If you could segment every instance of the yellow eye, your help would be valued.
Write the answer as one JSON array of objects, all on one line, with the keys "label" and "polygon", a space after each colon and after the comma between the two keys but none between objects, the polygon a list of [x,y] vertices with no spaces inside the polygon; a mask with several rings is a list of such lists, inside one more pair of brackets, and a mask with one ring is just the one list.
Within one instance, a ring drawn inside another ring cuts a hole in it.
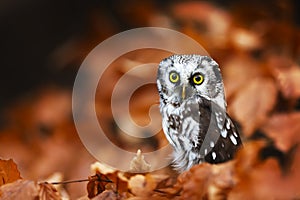
[{"label": "yellow eye", "polygon": [[197,85],[198,85],[202,84],[204,80],[204,76],[202,74],[198,73],[197,73],[195,74],[194,74],[192,79],[194,84]]},{"label": "yellow eye", "polygon": [[176,72],[171,72],[169,75],[169,80],[173,83],[175,83],[179,81],[179,74]]}]

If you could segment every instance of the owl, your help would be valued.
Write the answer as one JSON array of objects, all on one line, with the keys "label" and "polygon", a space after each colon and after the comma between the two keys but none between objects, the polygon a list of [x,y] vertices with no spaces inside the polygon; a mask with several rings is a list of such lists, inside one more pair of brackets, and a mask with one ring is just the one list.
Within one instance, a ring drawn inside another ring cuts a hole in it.
[{"label": "owl", "polygon": [[198,55],[173,55],[160,62],[157,75],[157,85],[160,98],[160,110],[162,117],[162,124],[163,130],[167,139],[174,149],[173,154],[173,164],[176,170],[180,172],[187,170],[196,164],[206,162],[214,164],[221,163],[232,159],[238,149],[243,145],[237,129],[229,116],[226,112],[226,103],[225,99],[224,88],[219,66],[211,57]]}]

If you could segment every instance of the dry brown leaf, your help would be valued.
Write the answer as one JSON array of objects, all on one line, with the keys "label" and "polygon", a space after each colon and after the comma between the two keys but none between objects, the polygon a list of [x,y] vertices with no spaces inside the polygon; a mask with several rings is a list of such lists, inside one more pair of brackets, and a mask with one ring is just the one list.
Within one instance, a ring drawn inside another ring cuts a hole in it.
[{"label": "dry brown leaf", "polygon": [[108,188],[109,188],[108,184],[112,182],[112,181],[108,179],[108,177],[98,172],[94,175],[89,177],[89,181],[87,185],[87,190],[89,199],[90,198],[92,198],[103,192]]},{"label": "dry brown leaf", "polygon": [[299,183],[300,173],[298,169],[299,167],[299,153],[300,151],[298,147],[291,169],[285,175],[281,170],[281,169],[277,160],[273,158],[269,158],[264,161],[260,160],[259,157],[260,150],[267,144],[262,141],[257,141],[255,142],[250,142],[245,144],[243,149],[237,154],[236,161],[236,176],[238,180],[236,187],[231,190],[229,194],[228,199],[244,199],[248,200],[253,199],[298,199],[300,196],[300,187]]},{"label": "dry brown leaf", "polygon": [[[114,169],[107,165],[105,165],[99,162],[95,162],[95,163],[91,165],[91,171],[94,171],[95,174],[100,174],[100,175],[105,177],[111,181],[112,181],[113,184],[111,184],[107,185],[111,187],[110,189],[117,190],[118,193],[123,193],[121,192],[127,191],[127,186],[128,178],[126,177],[124,172],[121,172],[115,169]],[[129,175],[130,177],[130,174]]]},{"label": "dry brown leaf", "polygon": [[18,180],[12,183],[6,184],[0,187],[0,199],[11,200],[19,199],[34,200],[38,199],[39,195],[39,187],[37,183],[33,181],[23,180]]},{"label": "dry brown leaf", "polygon": [[116,193],[121,196],[126,196],[126,194],[128,190],[128,180],[124,173],[98,162],[95,162],[95,163],[91,165],[91,171],[96,174],[95,175],[90,177],[90,180],[87,186],[88,194],[89,198],[95,197],[96,196],[100,194],[106,190],[110,190]]},{"label": "dry brown leaf", "polygon": [[106,190],[104,191],[100,194],[92,198],[92,200],[119,200],[122,198],[119,198],[117,194],[114,191],[110,190]]},{"label": "dry brown leaf", "polygon": [[[178,188],[174,186],[172,181],[168,175],[162,174],[145,174],[123,173],[97,162],[92,165],[92,171],[96,172],[96,175],[90,177],[90,180],[87,186],[88,192],[88,197],[91,198],[102,199],[98,196],[106,197],[107,195],[114,198],[129,198],[136,197],[139,199],[148,198],[150,197],[158,200],[163,199],[170,197],[175,197],[178,193]],[[111,192],[113,192],[118,195],[113,196]],[[111,181],[111,183],[107,183],[107,181]]]},{"label": "dry brown leaf", "polygon": [[[251,170],[261,162],[259,159],[258,155],[260,150],[267,145],[266,141],[253,141],[251,142],[246,142],[243,144],[243,148],[239,151],[237,152],[236,159],[236,169],[235,169],[238,176],[238,178],[247,179],[247,173],[243,174],[245,171],[249,171]],[[242,176],[246,176],[246,177],[242,177]]]},{"label": "dry brown leaf", "polygon": [[111,174],[117,172],[117,170],[112,168],[112,167],[109,166],[99,162],[94,162],[96,163],[91,164],[90,168],[92,173],[95,174],[98,172],[99,172],[104,175]]},{"label": "dry brown leaf", "polygon": [[168,200],[171,198],[162,197],[154,196],[148,197],[134,196],[127,199],[128,200],[150,200],[148,199],[155,200]]},{"label": "dry brown leaf", "polygon": [[4,184],[13,182],[19,179],[21,179],[20,173],[17,168],[17,166],[12,159],[6,160],[1,160],[0,158],[0,186],[4,185]]},{"label": "dry brown leaf", "polygon": [[236,182],[234,168],[234,162],[226,162],[226,163],[218,165],[213,165],[212,170],[213,177],[212,178],[213,180],[209,186],[208,191],[208,198],[211,199],[226,199],[227,196],[229,191],[235,186]]},{"label": "dry brown leaf", "polygon": [[180,175],[178,179],[179,183],[182,184],[181,200],[182,199],[225,199],[229,191],[234,187],[235,183],[234,173],[233,172],[234,162],[228,162],[226,163],[217,165],[213,165],[206,163],[194,166],[188,171]]},{"label": "dry brown leaf", "polygon": [[37,184],[36,182],[27,180],[18,180],[14,182],[6,184],[0,187],[0,199],[11,200],[19,199],[34,200],[38,199],[43,200],[60,200],[61,198],[59,194],[55,188],[51,184],[45,183]]},{"label": "dry brown leaf", "polygon": [[[163,199],[172,199],[178,197],[181,190],[181,186],[180,185],[176,183],[176,177],[171,177],[168,175],[161,173],[157,174],[146,174],[145,177],[146,181],[151,182],[153,187],[155,186],[155,187],[151,192],[151,188],[149,191],[149,187],[147,188],[143,188],[147,190],[149,194],[151,194],[151,199],[153,199],[153,198],[158,200]],[[142,195],[138,195],[138,197],[145,196],[144,194]]]},{"label": "dry brown leaf", "polygon": [[275,114],[271,116],[261,128],[263,132],[267,134],[270,138],[272,138],[278,148],[285,152],[286,152],[294,145],[300,142],[300,134],[299,136],[300,130],[300,115],[299,111],[294,113],[284,114]]},{"label": "dry brown leaf", "polygon": [[[63,174],[60,172],[56,172],[50,175],[50,176],[43,180],[44,183],[54,183],[63,182]],[[54,185],[50,185],[54,187],[63,199],[70,199],[70,197],[63,184],[52,184]]]},{"label": "dry brown leaf", "polygon": [[60,194],[58,192],[53,185],[52,185],[48,183],[40,183],[39,186],[40,186],[39,191],[39,199],[42,200],[60,200],[61,198]]},{"label": "dry brown leaf", "polygon": [[283,198],[278,198],[278,196],[274,195],[274,183],[278,184],[278,180],[277,180],[280,176],[280,169],[276,160],[274,159],[269,159],[264,163],[251,170],[243,171],[243,177],[241,174],[239,184],[234,188],[230,194],[229,198],[232,199],[272,199],[276,198],[281,199]]},{"label": "dry brown leaf", "polygon": [[240,122],[242,126],[243,132],[245,136],[249,136],[261,125],[265,122],[269,113],[273,108],[276,102],[277,92],[276,87],[274,83],[271,79],[263,78],[257,78],[248,83],[243,89],[239,90],[239,92],[233,100],[229,107],[229,112],[234,118]]},{"label": "dry brown leaf", "polygon": [[149,174],[144,175],[146,176],[139,174],[136,175],[131,177],[128,182],[128,187],[134,195],[143,197],[148,196],[152,196],[150,195],[154,193],[153,192],[157,185],[157,183],[153,177]]},{"label": "dry brown leaf", "polygon": [[230,59],[229,59],[220,66],[222,70],[223,79],[226,91],[226,98],[230,100],[239,90],[241,90],[250,83],[253,79],[253,77],[261,77],[263,73],[262,68],[261,68],[259,63],[249,56],[241,55],[237,55],[239,56],[230,56]]},{"label": "dry brown leaf", "polygon": [[277,82],[279,86],[279,88],[285,98],[299,98],[300,96],[300,70],[299,66],[294,65],[292,66],[287,68],[283,68],[271,66],[273,70],[275,78],[277,79]]}]

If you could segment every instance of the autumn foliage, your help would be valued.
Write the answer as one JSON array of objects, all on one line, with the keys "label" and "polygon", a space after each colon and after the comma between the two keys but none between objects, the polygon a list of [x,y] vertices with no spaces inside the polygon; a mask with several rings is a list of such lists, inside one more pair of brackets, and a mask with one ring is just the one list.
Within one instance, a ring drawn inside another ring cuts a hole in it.
[{"label": "autumn foliage", "polygon": [[[114,86],[120,77],[136,65],[151,62],[157,62],[171,53],[158,50],[149,49],[131,52],[118,58],[105,73],[100,81],[96,97],[96,108],[99,120],[111,140],[123,148],[134,152],[141,149],[132,165],[133,172],[123,172],[112,168],[96,161],[87,151],[79,139],[72,118],[72,90],[54,84],[44,85],[17,100],[2,113],[6,121],[5,126],[0,129],[0,199],[95,199],[125,199],[136,200],[151,199],[155,200],[176,199],[300,199],[300,193],[300,75],[300,36],[299,27],[293,22],[292,1],[276,1],[271,6],[267,3],[249,3],[236,2],[226,8],[206,1],[183,1],[158,5],[150,1],[134,1],[131,11],[116,6],[116,12],[131,26],[154,26],[167,27],[184,33],[199,42],[220,65],[226,92],[229,114],[239,126],[244,143],[243,147],[232,161],[216,165],[206,163],[194,166],[188,171],[178,174],[170,166],[154,172],[146,172],[150,166],[142,157],[143,153],[158,149],[168,144],[162,132],[145,140],[139,140],[124,136],[121,130],[116,127],[110,107],[111,94]],[[79,66],[84,57],[91,49],[95,42],[105,39],[96,24],[101,23],[107,24],[106,33],[117,33],[117,25],[106,21],[108,16],[91,11],[89,30],[79,39],[72,43],[66,42],[56,54],[55,61],[66,68],[70,68],[69,63],[75,63]],[[134,94],[130,102],[130,109],[133,119],[142,126],[149,122],[148,111],[151,105],[159,101],[156,85],[141,86]],[[156,75],[155,69],[143,74],[134,74],[132,78],[145,79]],[[72,67],[68,70],[76,72],[79,67]],[[75,183],[66,183],[74,179]],[[158,161],[165,158],[157,157]]]}]

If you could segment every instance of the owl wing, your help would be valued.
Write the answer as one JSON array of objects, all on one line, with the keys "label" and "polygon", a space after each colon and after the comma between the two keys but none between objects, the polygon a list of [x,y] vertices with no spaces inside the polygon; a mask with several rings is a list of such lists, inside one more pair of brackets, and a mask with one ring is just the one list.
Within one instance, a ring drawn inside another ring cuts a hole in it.
[{"label": "owl wing", "polygon": [[199,110],[199,129],[198,144],[193,149],[194,151],[198,151],[201,156],[200,162],[204,161],[210,163],[221,163],[229,160],[233,158],[237,150],[242,146],[242,142],[237,129],[230,117],[223,109],[213,102],[202,97],[200,97],[196,102],[198,102]]},{"label": "owl wing", "polygon": [[219,134],[220,136],[210,152],[207,152],[209,153],[205,155],[205,161],[211,163],[221,163],[232,159],[237,151],[242,145],[242,142],[236,127],[235,126],[232,121],[228,114],[226,114],[226,119],[225,117],[226,122],[223,127],[219,130]]}]

